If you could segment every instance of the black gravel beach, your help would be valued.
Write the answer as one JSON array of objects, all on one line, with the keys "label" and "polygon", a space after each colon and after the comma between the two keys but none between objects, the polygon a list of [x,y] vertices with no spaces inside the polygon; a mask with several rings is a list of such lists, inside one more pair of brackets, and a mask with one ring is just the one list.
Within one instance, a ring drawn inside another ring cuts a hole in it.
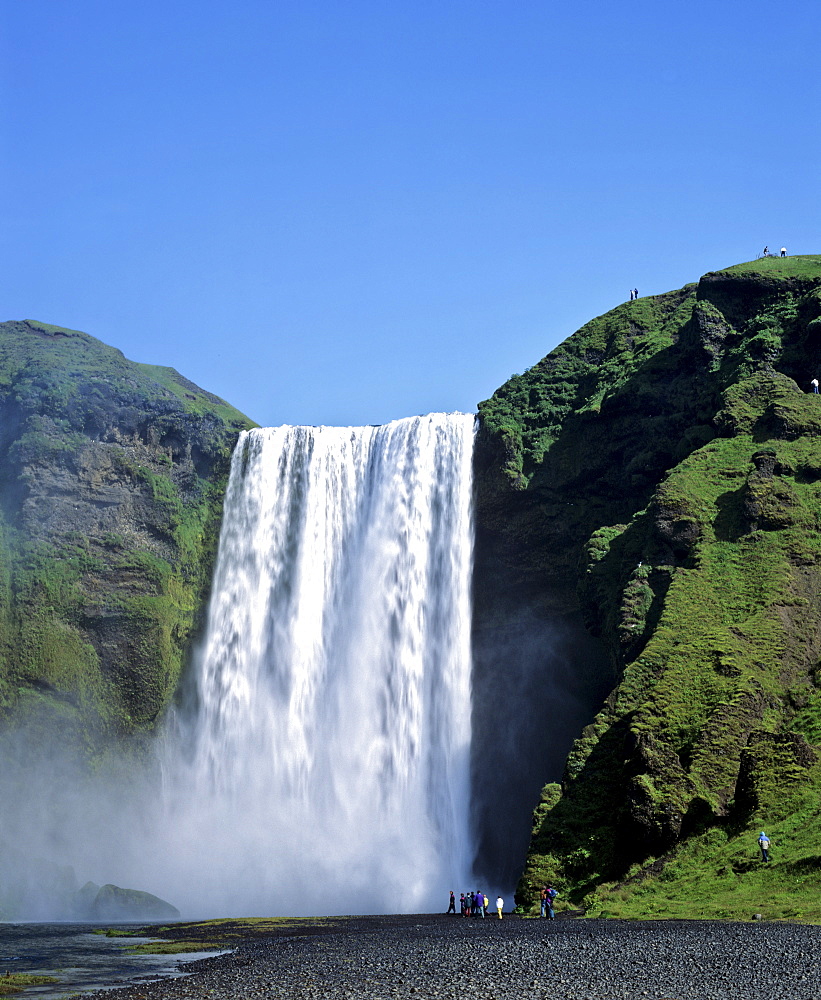
[{"label": "black gravel beach", "polygon": [[[165,1000],[206,997],[216,1000],[263,997],[304,998],[328,997],[367,1000],[392,997],[447,998],[478,997],[511,1000],[532,996],[571,1000],[602,1000],[616,998],[673,1000],[821,1000],[821,927],[757,922],[747,924],[694,921],[629,922],[574,919],[541,920],[510,917],[478,920],[438,915],[355,917],[243,938],[232,953],[182,966],[192,973],[189,977],[126,987],[116,993],[116,1000]],[[93,995],[112,999],[111,991]]]}]

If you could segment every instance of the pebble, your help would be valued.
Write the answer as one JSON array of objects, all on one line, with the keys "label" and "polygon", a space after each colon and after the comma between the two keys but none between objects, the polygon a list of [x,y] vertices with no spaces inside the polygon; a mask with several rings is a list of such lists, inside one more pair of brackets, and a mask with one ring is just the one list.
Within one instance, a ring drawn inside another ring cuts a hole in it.
[{"label": "pebble", "polygon": [[741,923],[694,921],[633,922],[610,920],[560,919],[553,921],[514,918],[477,920],[441,915],[349,918],[342,924],[321,925],[298,934],[246,938],[232,953],[183,966],[192,975],[92,994],[99,1000],[153,1000],[253,1000],[257,998],[380,1000],[406,997],[421,1000],[471,996],[494,1000],[522,1000],[523,996],[569,1000],[821,1000],[821,927],[778,923]]}]

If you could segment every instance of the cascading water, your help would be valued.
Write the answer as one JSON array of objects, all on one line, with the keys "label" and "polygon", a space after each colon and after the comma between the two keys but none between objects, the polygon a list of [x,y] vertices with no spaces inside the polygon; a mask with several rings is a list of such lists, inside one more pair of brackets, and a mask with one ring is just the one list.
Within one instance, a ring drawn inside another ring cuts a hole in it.
[{"label": "cascading water", "polygon": [[173,760],[166,767],[173,837],[189,849],[167,874],[168,892],[189,910],[227,913],[393,912],[442,908],[449,888],[468,887],[472,855],[469,790],[470,688],[471,471],[474,417],[437,414],[366,428],[282,427],[245,432],[233,457],[206,636],[197,674],[195,708],[180,725],[189,747],[185,765]]}]

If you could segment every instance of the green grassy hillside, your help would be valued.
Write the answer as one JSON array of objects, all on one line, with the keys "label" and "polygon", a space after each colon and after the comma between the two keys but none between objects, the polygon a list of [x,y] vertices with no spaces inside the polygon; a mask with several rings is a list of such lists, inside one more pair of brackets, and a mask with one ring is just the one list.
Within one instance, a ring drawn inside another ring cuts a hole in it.
[{"label": "green grassy hillside", "polygon": [[[821,375],[821,256],[757,260],[710,274],[679,291],[624,304],[585,326],[525,374],[513,378],[481,406],[479,523],[520,578],[578,608],[608,650],[616,683],[600,712],[575,743],[561,783],[547,785],[535,810],[531,847],[516,899],[526,908],[533,906],[540,883],[550,878],[568,902],[594,913],[634,916],[751,915],[821,920],[821,538],[821,397],[810,392],[810,380]],[[773,839],[772,862],[759,863],[755,836],[763,828]]]},{"label": "green grassy hillside", "polygon": [[118,351],[85,334],[33,321],[0,323],[0,711],[7,719],[60,730],[67,743],[74,738],[92,754],[113,740],[150,730],[172,696],[201,613],[213,561],[229,458],[239,431],[253,424],[224,401],[198,388],[172,369],[130,362]]}]

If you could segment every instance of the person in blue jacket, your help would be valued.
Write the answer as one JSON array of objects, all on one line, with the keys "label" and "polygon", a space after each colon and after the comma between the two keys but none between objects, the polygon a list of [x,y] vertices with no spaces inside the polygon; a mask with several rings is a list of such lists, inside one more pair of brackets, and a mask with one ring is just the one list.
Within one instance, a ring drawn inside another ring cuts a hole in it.
[{"label": "person in blue jacket", "polygon": [[549,883],[546,886],[546,906],[548,919],[555,919],[555,915],[553,907],[553,903],[559,892]]}]

